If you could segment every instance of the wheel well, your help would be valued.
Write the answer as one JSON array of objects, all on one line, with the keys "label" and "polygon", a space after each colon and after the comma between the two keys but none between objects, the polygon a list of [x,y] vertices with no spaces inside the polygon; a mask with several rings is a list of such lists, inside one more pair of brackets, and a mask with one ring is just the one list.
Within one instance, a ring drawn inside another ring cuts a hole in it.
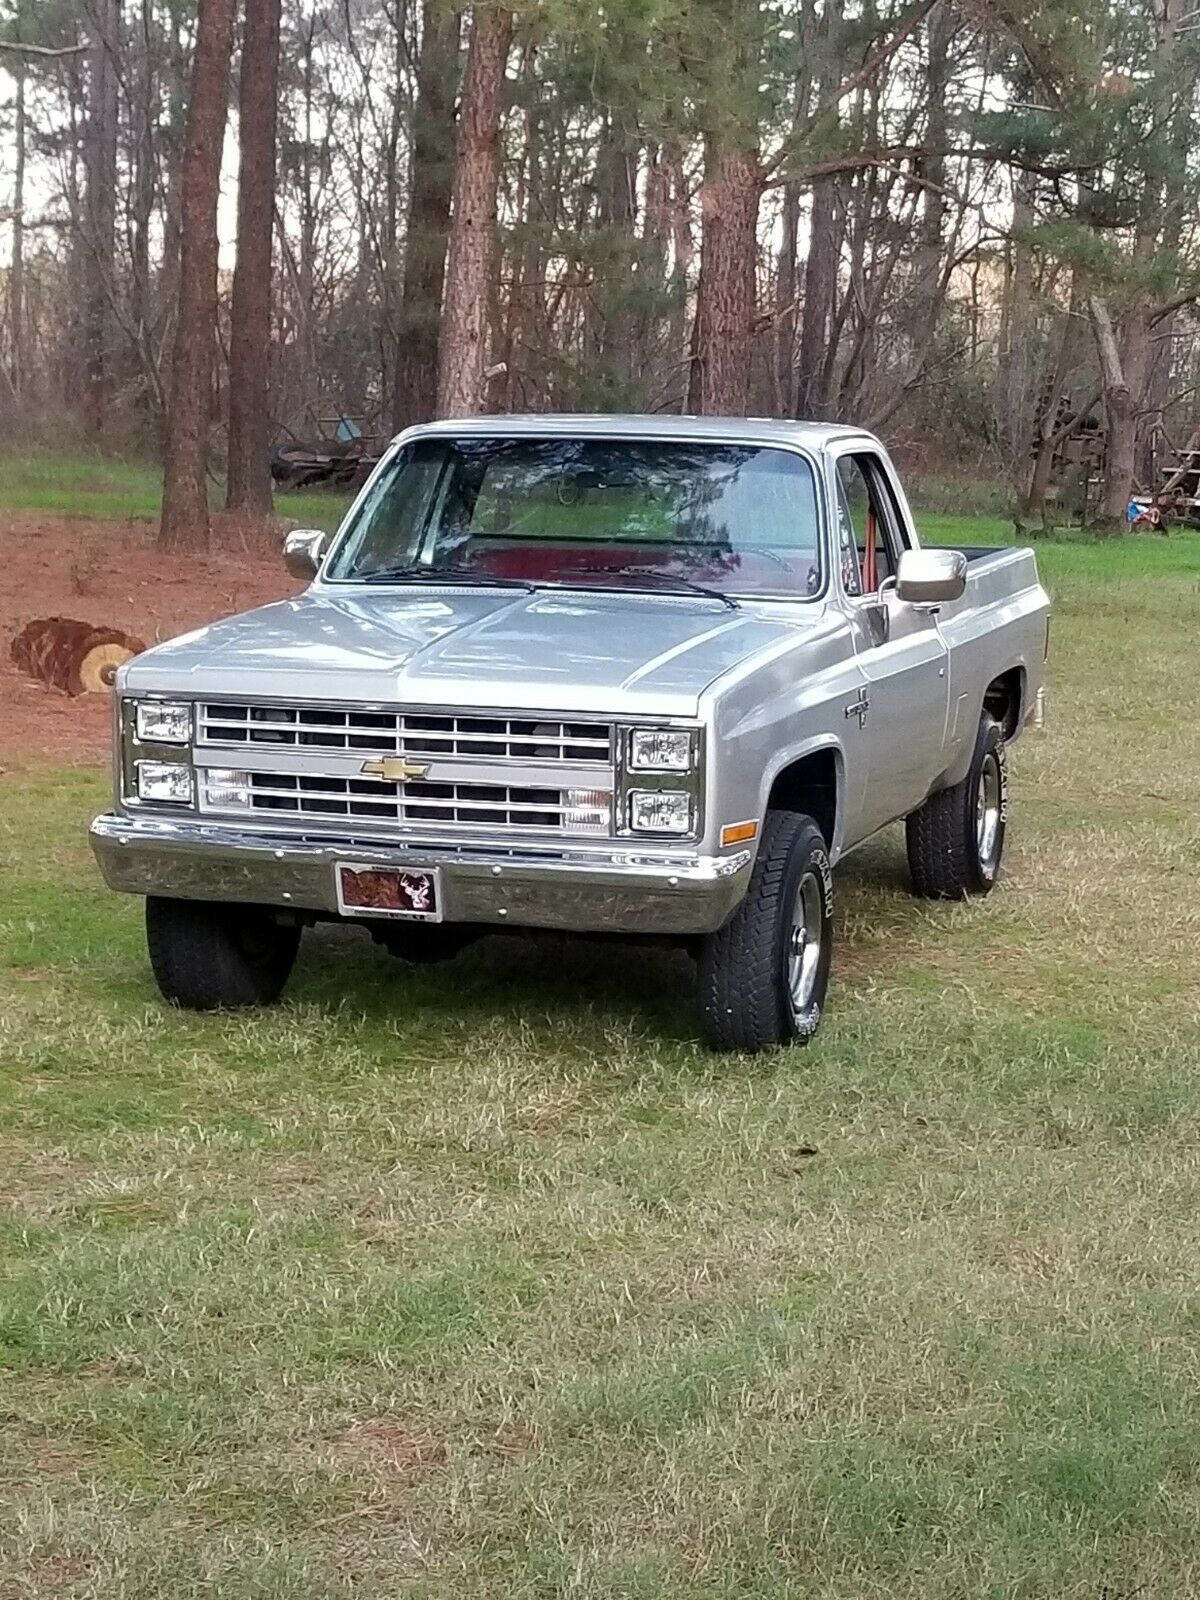
[{"label": "wheel well", "polygon": [[812,817],[820,829],[828,847],[832,847],[837,825],[838,797],[838,764],[835,752],[831,748],[813,752],[795,761],[781,770],[774,779],[768,803],[769,808],[806,813]]},{"label": "wheel well", "polygon": [[1025,676],[1024,669],[1018,666],[1010,669],[993,680],[987,687],[984,697],[984,710],[998,722],[1006,739],[1011,739],[1019,728],[1024,698]]}]

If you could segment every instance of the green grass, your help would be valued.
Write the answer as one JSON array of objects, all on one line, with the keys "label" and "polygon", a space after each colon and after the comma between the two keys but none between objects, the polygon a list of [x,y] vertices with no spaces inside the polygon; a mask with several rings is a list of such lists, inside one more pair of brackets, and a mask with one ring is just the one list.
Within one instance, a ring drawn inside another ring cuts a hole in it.
[{"label": "green grass", "polygon": [[[0,454],[0,510],[38,511],[50,516],[118,520],[158,518],[161,501],[161,468],[151,463],[113,460],[107,457],[66,456],[56,453],[5,454]],[[333,530],[349,504],[349,495],[332,492],[311,491],[276,494],[276,514],[290,521]],[[223,484],[210,483],[210,502],[215,510],[223,504]]]},{"label": "green grass", "polygon": [[1200,1586],[1200,1297],[1196,1275],[1200,1113],[1194,636],[1200,587],[1200,538],[1045,546],[1056,603],[1050,728],[1016,746],[1010,871],[986,903],[932,907],[909,898],[897,830],[839,868],[835,982],[826,1027],[815,1046],[756,1061],[708,1056],[693,1039],[686,960],[666,951],[494,938],[443,968],[405,969],[349,931],[309,934],[285,1004],[259,1016],[192,1017],[166,1011],[148,978],[137,905],[102,889],[83,836],[106,791],[100,772],[26,773],[0,781],[0,1590],[15,1597],[514,1597],[518,1600],[800,1600],[1181,1597]]}]

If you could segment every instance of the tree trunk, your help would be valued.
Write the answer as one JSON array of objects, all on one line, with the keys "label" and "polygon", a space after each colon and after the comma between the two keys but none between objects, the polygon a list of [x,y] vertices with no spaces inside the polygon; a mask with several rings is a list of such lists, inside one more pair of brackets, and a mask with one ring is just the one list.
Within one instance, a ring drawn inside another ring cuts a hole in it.
[{"label": "tree trunk", "polygon": [[926,77],[927,112],[926,127],[927,156],[920,162],[921,174],[928,186],[924,188],[915,264],[916,294],[912,328],[915,372],[928,362],[945,302],[942,281],[943,231],[946,209],[944,151],[948,143],[947,96],[949,77],[949,47],[954,33],[954,17],[947,0],[938,0],[927,18],[928,66]]},{"label": "tree trunk", "polygon": [[826,347],[836,294],[839,233],[835,202],[835,184],[833,178],[821,178],[813,186],[809,247],[805,263],[803,309],[797,367],[795,414],[800,419],[820,420],[824,418],[828,403],[824,373],[828,368]]},{"label": "tree trunk", "polygon": [[[585,260],[591,263],[591,282],[585,301],[583,356],[589,368],[589,390],[605,408],[633,409],[632,389],[637,295],[642,283],[638,276],[638,243],[636,232],[638,206],[637,177],[640,159],[640,141],[627,125],[631,112],[613,91],[617,103],[606,115],[599,138],[592,182],[597,195],[596,226]],[[628,53],[629,46],[621,31],[610,27],[609,36],[620,58]]]},{"label": "tree trunk", "polygon": [[117,59],[119,14],[118,0],[92,0],[87,12],[90,21],[87,142],[86,146],[87,206],[85,334],[89,425],[97,436],[105,431],[109,413],[113,348],[112,296],[114,291],[115,224],[118,97]]},{"label": "tree trunk", "polygon": [[[24,57],[18,54],[12,68],[15,80],[14,143],[14,175],[11,256],[8,286],[8,305],[10,321],[10,378],[14,399],[20,399],[25,373],[24,250],[24,226],[26,139],[26,71]],[[18,10],[18,30],[20,25],[20,14]]]},{"label": "tree trunk", "polygon": [[[832,351],[827,350],[834,315],[841,236],[836,201],[836,178],[829,176],[818,178],[812,188],[808,249],[803,274],[803,306],[796,363],[794,414],[799,419],[823,420],[829,408],[829,393],[835,368]],[[842,0],[828,0],[813,49],[818,65],[814,80],[818,104],[826,104],[840,80],[839,38],[842,19]],[[836,139],[838,117],[835,109],[829,112],[829,138]]]},{"label": "tree trunk", "polygon": [[1171,393],[1177,314],[1171,313],[1157,324],[1153,337],[1153,350],[1150,358],[1144,406],[1145,412],[1144,425],[1138,444],[1136,468],[1138,479],[1153,492],[1156,488],[1165,450],[1169,451],[1166,414]]},{"label": "tree trunk", "polygon": [[700,415],[744,415],[748,403],[756,293],[757,222],[763,180],[756,152],[727,141],[723,135],[711,135],[707,143],[705,179],[701,197],[702,230],[700,267],[693,329],[687,412]]},{"label": "tree trunk", "polygon": [[229,373],[229,432],[227,506],[263,518],[272,511],[272,484],[268,454],[270,440],[271,294],[273,226],[275,205],[277,109],[281,0],[246,0],[239,94],[240,163],[238,181],[237,252],[232,291]]},{"label": "tree trunk", "polygon": [[181,182],[179,292],[166,446],[163,503],[158,541],[163,548],[203,549],[209,538],[206,474],[217,303],[218,238],[217,211],[221,157],[227,109],[235,0],[199,0],[195,48]]},{"label": "tree trunk", "polygon": [[1030,415],[1031,381],[1029,354],[1032,345],[1033,299],[1033,259],[1025,234],[1032,224],[1034,213],[1030,178],[1020,172],[1014,176],[1012,236],[1006,244],[1005,271],[996,396],[996,410],[1002,446],[1015,475],[1022,466],[1035,419]]},{"label": "tree trunk", "polygon": [[455,151],[452,213],[445,302],[441,324],[438,411],[443,416],[472,415],[483,407],[489,298],[496,241],[499,136],[506,63],[513,30],[513,12],[487,2],[473,7],[471,35]]},{"label": "tree trunk", "polygon": [[790,415],[792,380],[796,357],[798,266],[798,238],[800,203],[800,184],[793,180],[784,185],[781,209],[781,237],[777,267],[775,303],[776,313],[773,384],[774,390],[774,409],[782,416]]},{"label": "tree trunk", "polygon": [[1052,480],[1055,451],[1061,440],[1057,435],[1059,425],[1058,400],[1076,367],[1076,298],[1073,285],[1067,311],[1063,319],[1052,370],[1048,376],[1047,401],[1037,422],[1037,437],[1028,487],[1020,503],[1015,521],[1019,533],[1023,532],[1032,518],[1037,516],[1043,529],[1047,526],[1046,501]]},{"label": "tree trunk", "polygon": [[531,403],[534,351],[547,349],[552,343],[547,317],[544,280],[543,229],[533,211],[535,200],[547,200],[542,184],[542,113],[534,67],[537,47],[530,41],[524,51],[518,80],[528,91],[521,96],[523,119],[522,158],[513,206],[517,226],[514,247],[513,281],[510,292],[504,342],[505,375],[503,397],[504,410],[517,411],[536,409]]},{"label": "tree trunk", "polygon": [[319,14],[313,11],[305,24],[301,75],[303,114],[303,135],[300,165],[298,276],[294,308],[299,333],[300,387],[306,409],[321,397],[321,365],[318,357],[315,320],[316,250],[317,219],[316,206],[317,175],[314,160],[314,89],[316,72],[315,43]]},{"label": "tree trunk", "polygon": [[1165,411],[1170,392],[1176,318],[1173,313],[1154,324],[1152,317],[1152,284],[1156,266],[1169,265],[1173,277],[1179,276],[1181,233],[1189,217],[1189,161],[1196,68],[1190,54],[1181,62],[1178,48],[1188,0],[1165,0],[1155,9],[1158,33],[1153,100],[1155,119],[1164,130],[1165,156],[1158,172],[1147,171],[1134,257],[1144,278],[1126,317],[1124,363],[1140,428],[1135,447],[1135,467],[1146,490],[1154,492],[1155,444],[1165,430]]},{"label": "tree trunk", "polygon": [[434,0],[425,0],[413,126],[403,285],[399,309],[391,415],[393,432],[435,417],[438,397],[438,337],[444,285],[454,169],[454,101],[459,61],[460,13]]},{"label": "tree trunk", "polygon": [[[672,270],[668,288],[670,302],[668,348],[670,361],[678,364],[680,377],[690,369],[687,317],[687,303],[695,256],[689,188],[681,141],[673,136],[664,148],[664,162],[669,178],[672,257]],[[686,384],[680,383],[679,401],[685,402]]]},{"label": "tree trunk", "polygon": [[[133,165],[130,201],[130,261],[129,320],[135,348],[134,355],[151,389],[156,392],[159,379],[150,338],[152,318],[150,294],[151,276],[151,233],[155,203],[155,168],[154,129],[156,114],[156,78],[152,44],[153,0],[141,0],[133,64],[130,70],[132,89],[130,109]],[[144,406],[149,398],[144,387],[139,398]]]},{"label": "tree trunk", "polygon": [[1104,496],[1101,517],[1105,525],[1116,528],[1124,527],[1126,509],[1134,484],[1135,454],[1135,402],[1128,376],[1123,365],[1107,303],[1100,295],[1093,294],[1088,297],[1088,307],[1093,327],[1103,384],[1106,425]]}]

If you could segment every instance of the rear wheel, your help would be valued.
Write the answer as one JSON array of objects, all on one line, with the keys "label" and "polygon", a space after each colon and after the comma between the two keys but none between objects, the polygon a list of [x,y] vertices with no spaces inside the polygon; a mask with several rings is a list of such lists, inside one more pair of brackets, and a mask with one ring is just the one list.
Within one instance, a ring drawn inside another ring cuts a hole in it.
[{"label": "rear wheel", "polygon": [[1004,847],[1007,819],[1007,771],[1006,750],[1000,726],[986,713],[981,720],[970,768],[961,783],[928,797],[922,806],[906,819],[906,845],[915,893],[928,898],[957,899],[989,893],[997,878]]},{"label": "rear wheel", "polygon": [[824,839],[814,819],[796,812],[769,813],[746,897],[726,924],[703,941],[699,954],[700,1008],[707,1037],[716,1049],[755,1052],[811,1038],[820,1024],[828,983],[832,951],[832,878]]},{"label": "rear wheel", "polygon": [[150,897],[146,901],[146,934],[151,967],[163,997],[182,1008],[204,1010],[253,1006],[271,1003],[279,997],[295,962],[301,931],[297,924],[281,922],[268,907]]}]

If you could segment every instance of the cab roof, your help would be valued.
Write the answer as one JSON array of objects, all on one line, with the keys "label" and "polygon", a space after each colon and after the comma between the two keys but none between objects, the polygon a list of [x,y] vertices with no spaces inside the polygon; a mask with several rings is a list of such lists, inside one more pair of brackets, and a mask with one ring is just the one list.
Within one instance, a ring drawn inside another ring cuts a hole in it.
[{"label": "cab roof", "polygon": [[865,430],[846,425],[764,418],[635,414],[499,414],[439,420],[407,431],[414,435],[462,436],[466,435],[503,436],[540,435],[594,437],[641,437],[662,440],[703,440],[712,442],[791,445],[816,454],[839,442],[854,439],[877,443]]}]

